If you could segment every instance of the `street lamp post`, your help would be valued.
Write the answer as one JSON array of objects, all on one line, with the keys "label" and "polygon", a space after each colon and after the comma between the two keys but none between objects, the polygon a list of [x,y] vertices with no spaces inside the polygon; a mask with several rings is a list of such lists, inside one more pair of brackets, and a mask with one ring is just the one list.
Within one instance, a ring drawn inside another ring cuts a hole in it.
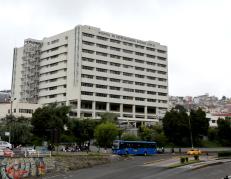
[{"label": "street lamp post", "polygon": [[194,148],[193,145],[193,139],[192,134],[191,121],[189,116],[189,123],[190,137],[191,143],[191,147]]}]

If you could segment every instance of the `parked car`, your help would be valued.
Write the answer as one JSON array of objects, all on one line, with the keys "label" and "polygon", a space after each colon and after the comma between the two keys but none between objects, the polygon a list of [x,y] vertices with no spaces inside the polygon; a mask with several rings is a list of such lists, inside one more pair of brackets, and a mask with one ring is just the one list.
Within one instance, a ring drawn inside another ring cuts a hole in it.
[{"label": "parked car", "polygon": [[6,148],[4,149],[3,150],[4,156],[7,157],[14,157],[15,154],[14,153],[11,149],[7,148]]},{"label": "parked car", "polygon": [[187,151],[187,154],[190,155],[198,155],[202,154],[202,151],[198,149],[191,149]]},{"label": "parked car", "polygon": [[8,142],[4,141],[0,141],[0,149],[2,149],[7,148],[12,149],[12,144],[11,144]]}]

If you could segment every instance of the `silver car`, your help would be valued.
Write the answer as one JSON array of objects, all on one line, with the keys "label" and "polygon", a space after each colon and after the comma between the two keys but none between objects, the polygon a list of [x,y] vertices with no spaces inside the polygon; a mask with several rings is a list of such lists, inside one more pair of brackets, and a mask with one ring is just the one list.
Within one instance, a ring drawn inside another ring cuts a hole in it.
[{"label": "silver car", "polygon": [[0,149],[4,149],[7,148],[12,149],[12,144],[11,144],[8,142],[4,141],[0,141]]}]

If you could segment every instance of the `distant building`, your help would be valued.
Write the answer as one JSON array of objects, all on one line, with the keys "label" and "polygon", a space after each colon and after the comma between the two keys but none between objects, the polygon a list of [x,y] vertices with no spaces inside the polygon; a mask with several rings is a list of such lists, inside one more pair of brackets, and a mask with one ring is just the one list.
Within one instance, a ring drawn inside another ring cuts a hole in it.
[{"label": "distant building", "polygon": [[14,51],[12,89],[12,97],[23,103],[46,104],[55,102],[62,105],[70,105],[72,108],[71,117],[83,117],[98,118],[102,112],[110,112],[117,113],[121,121],[138,122],[154,122],[158,121],[158,115],[163,115],[163,111],[166,111],[168,107],[168,70],[167,47],[156,42],[150,41],[144,41],[106,32],[94,27],[78,25],[74,29],[40,40],[30,39],[26,39],[23,47],[13,49]]}]

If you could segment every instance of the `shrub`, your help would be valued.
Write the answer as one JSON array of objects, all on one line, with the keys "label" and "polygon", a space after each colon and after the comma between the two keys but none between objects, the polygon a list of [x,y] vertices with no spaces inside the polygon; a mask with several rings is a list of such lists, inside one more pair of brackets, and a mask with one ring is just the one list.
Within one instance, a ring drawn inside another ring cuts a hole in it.
[{"label": "shrub", "polygon": [[199,160],[199,155],[194,155],[194,159],[197,160]]},{"label": "shrub", "polygon": [[182,164],[185,163],[185,157],[181,157],[180,160],[180,161]]},{"label": "shrub", "polygon": [[221,151],[223,152],[218,152],[218,157],[224,157],[231,156],[231,151]]}]

